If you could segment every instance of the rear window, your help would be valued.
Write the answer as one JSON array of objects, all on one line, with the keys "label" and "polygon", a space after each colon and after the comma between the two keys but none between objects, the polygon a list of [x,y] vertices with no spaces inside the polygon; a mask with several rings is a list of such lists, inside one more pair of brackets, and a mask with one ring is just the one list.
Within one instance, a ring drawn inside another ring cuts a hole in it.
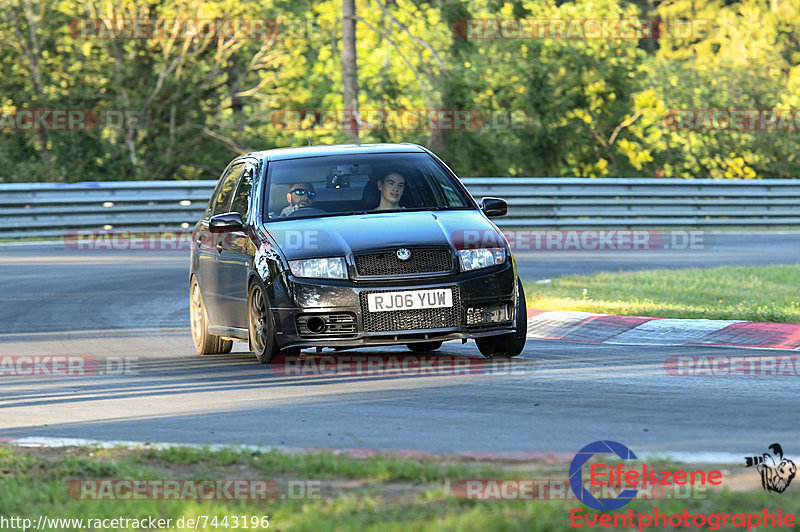
[{"label": "rear window", "polygon": [[270,162],[267,178],[267,219],[273,220],[387,211],[420,210],[472,209],[475,205],[446,172],[426,153],[390,153],[386,154],[361,154],[305,158]]}]

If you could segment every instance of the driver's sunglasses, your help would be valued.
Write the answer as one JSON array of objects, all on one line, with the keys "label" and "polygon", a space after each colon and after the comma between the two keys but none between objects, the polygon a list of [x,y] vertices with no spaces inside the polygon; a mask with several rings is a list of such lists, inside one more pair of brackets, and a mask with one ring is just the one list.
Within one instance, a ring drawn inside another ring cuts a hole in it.
[{"label": "driver's sunglasses", "polygon": [[293,193],[298,196],[303,196],[308,195],[308,197],[312,199],[316,197],[316,193],[314,191],[303,189],[295,189],[289,192]]}]

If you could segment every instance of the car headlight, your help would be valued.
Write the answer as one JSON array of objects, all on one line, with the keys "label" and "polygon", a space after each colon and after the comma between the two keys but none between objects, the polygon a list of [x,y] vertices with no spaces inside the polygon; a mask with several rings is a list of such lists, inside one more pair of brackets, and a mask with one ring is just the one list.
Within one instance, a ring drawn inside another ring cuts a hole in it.
[{"label": "car headlight", "polygon": [[347,279],[347,272],[344,258],[338,257],[332,258],[321,258],[297,260],[289,261],[291,271],[293,275],[297,277]]},{"label": "car headlight", "polygon": [[461,271],[469,271],[505,263],[506,259],[506,252],[505,248],[482,248],[478,249],[473,249],[459,250],[459,255]]}]

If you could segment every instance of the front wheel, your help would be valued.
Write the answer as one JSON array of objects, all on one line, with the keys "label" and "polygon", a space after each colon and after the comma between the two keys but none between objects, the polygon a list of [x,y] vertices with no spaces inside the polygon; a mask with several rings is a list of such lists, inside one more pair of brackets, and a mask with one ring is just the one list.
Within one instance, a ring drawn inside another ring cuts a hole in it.
[{"label": "front wheel", "polygon": [[524,349],[527,333],[527,311],[524,292],[520,279],[518,280],[517,287],[517,295],[516,318],[515,323],[516,331],[512,333],[476,339],[476,343],[482,355],[488,358],[511,358],[520,354]]},{"label": "front wheel", "polygon": [[259,282],[253,282],[248,292],[249,338],[251,348],[259,362],[268,363],[277,355],[279,351],[275,337],[275,327],[272,314],[264,290]]},{"label": "front wheel", "polygon": [[275,332],[275,326],[273,316],[262,285],[257,280],[251,286],[248,292],[249,340],[250,348],[261,363],[269,363],[278,355],[290,357],[297,357],[300,353],[300,347],[287,348],[282,350],[278,347]]},{"label": "front wheel", "polygon": [[222,354],[231,353],[233,342],[212,334],[208,330],[209,321],[197,279],[193,276],[190,288],[190,320],[192,336],[197,353],[202,355],[211,354]]}]

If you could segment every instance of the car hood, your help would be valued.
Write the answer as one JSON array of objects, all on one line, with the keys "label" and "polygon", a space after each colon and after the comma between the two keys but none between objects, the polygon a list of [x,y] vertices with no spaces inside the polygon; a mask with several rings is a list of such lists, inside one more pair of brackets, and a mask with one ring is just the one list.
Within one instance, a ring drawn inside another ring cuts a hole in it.
[{"label": "car hood", "polygon": [[505,240],[493,224],[478,211],[434,211],[378,213],[289,220],[268,224],[267,229],[288,260],[307,258],[343,256],[377,249],[426,246],[449,246],[461,249],[468,247],[497,247],[505,245]]}]

